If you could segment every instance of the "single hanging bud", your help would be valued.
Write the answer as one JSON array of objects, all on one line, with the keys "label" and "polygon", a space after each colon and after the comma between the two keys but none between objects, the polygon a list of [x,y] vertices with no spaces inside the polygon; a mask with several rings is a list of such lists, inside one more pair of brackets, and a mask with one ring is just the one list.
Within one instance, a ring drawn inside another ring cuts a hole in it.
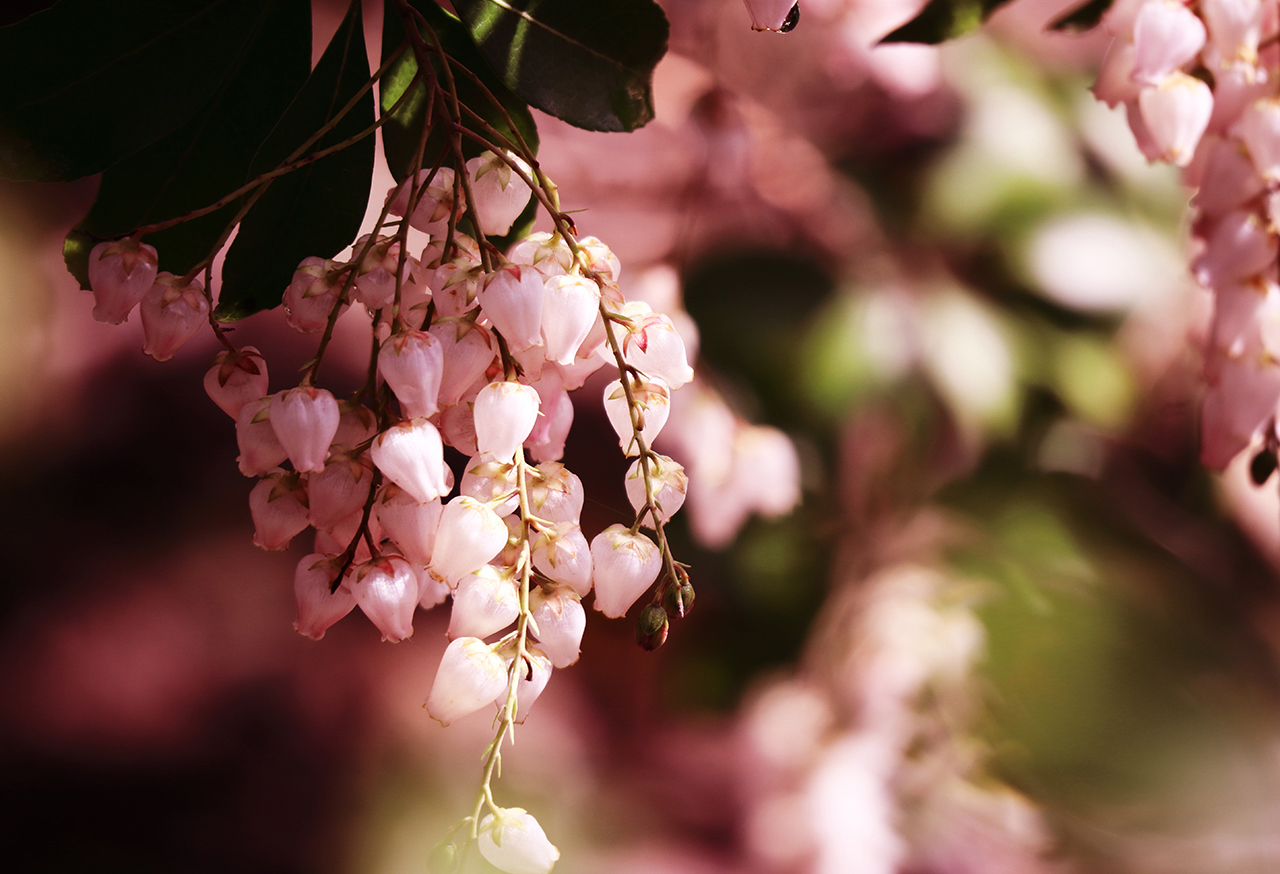
[{"label": "single hanging bud", "polygon": [[[381,238],[369,247],[360,264],[354,284],[354,296],[371,311],[389,306],[394,300],[396,271],[400,266],[400,243],[392,238]],[[358,239],[355,247],[358,253],[368,238],[367,234]],[[407,277],[411,259],[406,258],[405,269]]]},{"label": "single hanging bud", "polygon": [[660,313],[653,312],[645,303],[629,303],[623,307],[623,314],[633,319],[622,339],[622,348],[625,360],[648,376],[659,378],[672,390],[678,390],[693,378],[693,370],[688,364],[684,342],[677,332],[670,318]]},{"label": "single hanging bud", "polygon": [[1144,89],[1138,97],[1142,120],[1160,159],[1178,166],[1186,166],[1191,160],[1206,128],[1213,109],[1213,94],[1204,82],[1180,72],[1174,72],[1157,86]]},{"label": "single hanging bud", "polygon": [[563,274],[548,278],[544,284],[545,291],[541,321],[541,330],[545,345],[544,354],[547,359],[566,366],[573,363],[579,349],[599,315],[600,292],[597,284],[580,276]]},{"label": "single hanging bud", "polygon": [[558,849],[549,841],[541,827],[534,818],[521,808],[508,808],[500,811],[497,817],[493,814],[486,815],[480,822],[478,844],[481,855],[491,864],[507,874],[548,874],[560,856]]},{"label": "single hanging bud", "polygon": [[788,32],[795,27],[799,17],[798,3],[793,0],[745,0],[745,4],[752,20],[752,29],[756,31]]},{"label": "single hanging bud", "polygon": [[530,506],[537,517],[552,522],[578,522],[586,498],[581,480],[558,461],[538,464],[536,469],[538,476],[530,481],[528,492]]},{"label": "single hanging bud", "polygon": [[276,435],[269,418],[271,398],[263,398],[245,403],[237,417],[236,432],[240,453],[237,459],[240,471],[244,476],[262,476],[276,468],[288,459],[288,454]]},{"label": "single hanging bud", "polygon": [[269,392],[266,362],[256,348],[248,346],[234,352],[222,352],[216,356],[214,365],[204,376],[204,387],[211,399],[225,412],[233,418],[238,418],[241,409],[250,401],[265,397]]},{"label": "single hanging bud", "polygon": [[[659,516],[664,521],[674,515],[683,505],[688,487],[688,480],[683,467],[667,456],[650,457],[649,468],[655,500],[661,509]],[[637,459],[628,470],[625,481],[626,493],[633,508],[638,512],[645,504],[647,497],[641,461]],[[640,523],[647,527],[654,528],[652,517],[647,512]]]},{"label": "single hanging bud", "polygon": [[512,263],[532,267],[546,278],[568,272],[574,262],[573,253],[560,235],[546,232],[535,232],[526,237],[511,248],[507,256]]},{"label": "single hanging bud", "polygon": [[461,317],[475,309],[478,294],[480,278],[483,272],[479,263],[472,263],[469,257],[461,257],[443,264],[433,272],[429,283],[433,293],[437,317]]},{"label": "single hanging bud", "polygon": [[635,629],[637,642],[644,650],[653,652],[664,644],[668,635],[669,623],[666,611],[659,604],[649,604],[643,610],[638,620]]},{"label": "single hanging bud", "polygon": [[438,399],[444,365],[444,345],[430,333],[419,331],[407,331],[391,335],[383,344],[378,354],[378,370],[399,400],[404,414],[411,418],[432,416],[438,411]]},{"label": "single hanging bud", "polygon": [[[659,379],[632,379],[631,387],[634,400],[640,411],[641,435],[647,448],[651,447],[654,440],[667,421],[670,407],[670,393],[665,384]],[[620,380],[615,380],[605,387],[604,401],[605,412],[619,439],[625,455],[629,456],[638,455],[641,450],[635,438],[630,408]]]},{"label": "single hanging bud", "polygon": [[462,637],[451,642],[444,653],[425,706],[430,716],[446,726],[455,720],[468,715],[490,704],[508,684],[507,666],[504,661],[489,645],[474,637]]},{"label": "single hanging bud", "polygon": [[[450,214],[455,204],[455,173],[450,167],[441,167],[432,175],[431,170],[423,170],[418,173],[419,198],[409,218],[409,226],[434,236],[445,232]],[[391,192],[394,198],[388,211],[390,215],[403,216],[408,209],[411,193],[411,187],[406,180]]]},{"label": "single hanging bud", "polygon": [[508,537],[507,527],[499,516],[485,505],[466,496],[460,496],[447,503],[442,511],[430,568],[433,574],[453,586],[463,577],[474,572],[499,554],[506,544]]},{"label": "single hanging bud", "polygon": [[[530,645],[526,651],[526,660],[524,669],[520,671],[516,692],[517,701],[515,723],[523,724],[532,706],[549,682],[553,667],[552,662],[544,652],[535,645]],[[507,690],[503,690],[494,701],[500,712],[507,702]],[[511,659],[507,659],[509,669]]]},{"label": "single hanging bud", "polygon": [[425,566],[430,562],[443,505],[439,498],[425,503],[418,502],[410,493],[393,483],[383,485],[380,497],[375,506],[375,515],[386,534],[394,543],[402,555],[416,565]]},{"label": "single hanging bud", "polygon": [[378,433],[376,415],[366,407],[341,399],[338,404],[340,413],[338,429],[335,433],[332,446],[350,450],[370,440]]},{"label": "single hanging bud", "polygon": [[598,534],[591,543],[591,553],[593,561],[593,579],[595,590],[595,608],[611,618],[621,618],[632,605],[655,581],[662,564],[662,557],[658,548],[643,534],[633,533],[623,525],[615,524]]},{"label": "single hanging bud", "polygon": [[357,604],[381,632],[383,641],[399,642],[413,635],[412,619],[419,597],[419,586],[417,578],[409,564],[400,556],[391,556],[367,562],[353,569],[348,581]]},{"label": "single hanging bud", "polygon": [[512,264],[495,271],[486,278],[478,296],[481,308],[495,328],[505,339],[512,352],[522,351],[531,347],[541,345],[541,320],[545,291],[542,277],[537,271]]},{"label": "single hanging bud", "polygon": [[[509,164],[492,152],[486,151],[466,163],[466,171],[470,177],[471,191],[475,201],[473,205],[479,216],[480,228],[486,236],[497,236],[507,234],[528,203],[532,193],[527,184],[514,172]],[[507,157],[519,166],[526,175],[532,178],[532,170],[524,161],[508,152]]]},{"label": "single hanging bud", "polygon": [[201,283],[195,279],[189,285],[178,287],[177,278],[167,273],[161,273],[152,287],[142,299],[140,310],[144,333],[143,352],[159,361],[167,361],[207,322],[209,307]]},{"label": "single hanging bud", "polygon": [[252,490],[249,500],[251,516],[255,525],[254,545],[267,551],[280,551],[287,548],[292,538],[308,527],[308,494],[298,474],[281,471],[266,475]]},{"label": "single hanging bud", "polygon": [[369,493],[373,478],[373,465],[366,455],[344,452],[334,455],[323,471],[310,475],[307,487],[309,498],[311,524],[320,529],[331,529],[348,516],[361,511]]},{"label": "single hanging bud", "polygon": [[270,418],[271,424],[295,469],[299,471],[323,471],[329,448],[338,429],[340,415],[337,402],[329,391],[309,386],[301,386],[283,391],[274,396]]},{"label": "single hanging bud", "polygon": [[477,394],[473,411],[478,453],[486,454],[497,461],[505,463],[513,459],[536,422],[540,401],[537,391],[530,386],[515,382],[492,382]]},{"label": "single hanging bud", "polygon": [[460,494],[469,496],[489,505],[500,516],[505,516],[515,511],[519,505],[519,500],[516,465],[512,462],[497,462],[478,456],[469,460],[459,487]]},{"label": "single hanging bud", "polygon": [[501,568],[486,564],[460,580],[454,592],[448,635],[451,640],[463,637],[485,638],[506,628],[516,621],[520,613],[520,595],[515,582],[513,566]]},{"label": "single hanging bud", "polygon": [[355,606],[356,600],[345,581],[331,594],[330,587],[337,571],[329,557],[323,554],[315,553],[303,557],[299,562],[295,572],[295,593],[297,604],[297,618],[293,627],[298,633],[315,640],[321,639],[328,628],[348,614]]},{"label": "single hanging bud", "polygon": [[1208,27],[1210,42],[1225,64],[1237,60],[1252,64],[1257,61],[1257,53],[1265,10],[1261,0],[1201,0],[1200,11]]},{"label": "single hanging bud", "polygon": [[410,419],[393,426],[375,438],[368,453],[381,472],[422,504],[448,493],[443,455],[443,446],[438,429],[425,419]]},{"label": "single hanging bud", "polygon": [[[333,261],[309,255],[301,262],[283,296],[287,324],[296,330],[305,333],[315,333],[325,329],[345,283],[344,279],[336,271],[336,265]],[[349,302],[343,300],[342,311],[348,308]]]},{"label": "single hanging bud", "polygon": [[579,245],[587,264],[588,268],[600,274],[610,283],[616,285],[620,277],[621,271],[620,261],[608,246],[596,236],[586,236],[579,239]]},{"label": "single hanging bud", "polygon": [[127,320],[129,314],[155,283],[158,271],[158,257],[154,247],[128,239],[99,243],[91,250],[88,262],[88,275],[95,302],[92,315],[95,320],[110,324],[119,324]]},{"label": "single hanging bud", "polygon": [[591,588],[592,560],[590,548],[577,522],[560,522],[551,530],[540,531],[531,544],[533,566],[545,577],[555,582],[568,586],[580,597],[585,597]]},{"label": "single hanging bud", "polygon": [[496,356],[495,345],[488,329],[466,320],[457,318],[436,319],[428,332],[442,344],[443,366],[438,401],[441,406],[449,406],[457,403],[470,387],[483,376]]},{"label": "single hanging bud", "polygon": [[577,662],[580,654],[580,646],[586,623],[585,613],[578,595],[566,587],[556,587],[549,593],[544,591],[531,596],[532,615],[537,629],[534,634],[556,668],[564,668]]},{"label": "single hanging bud", "polygon": [[1206,41],[1206,32],[1203,22],[1179,0],[1148,0],[1140,8],[1134,21],[1134,80],[1145,85],[1157,85],[1169,75],[1197,56]]}]

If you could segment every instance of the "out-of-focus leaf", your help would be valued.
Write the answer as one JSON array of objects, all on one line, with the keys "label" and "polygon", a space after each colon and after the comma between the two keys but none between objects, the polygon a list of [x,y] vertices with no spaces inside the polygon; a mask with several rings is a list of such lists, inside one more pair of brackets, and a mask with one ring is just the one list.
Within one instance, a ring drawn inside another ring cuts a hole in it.
[{"label": "out-of-focus leaf", "polygon": [[[171,133],[107,169],[91,212],[68,237],[63,250],[69,269],[87,289],[87,253],[97,241],[121,237],[143,225],[169,219],[213,203],[246,182],[257,151],[308,76],[310,65],[310,6],[306,0],[268,0],[253,11],[253,35],[231,59],[230,74],[213,97],[196,116]],[[148,236],[146,241],[157,248],[161,269],[180,275],[206,257],[239,205],[234,202],[221,210]]]},{"label": "out-of-focus leaf", "polygon": [[[474,73],[493,96],[498,99],[520,134],[536,155],[539,142],[536,125],[526,103],[497,78],[475,46],[462,22],[431,0],[412,0],[412,4],[426,19],[445,52]],[[426,83],[418,81],[383,128],[383,146],[388,165],[397,181],[404,178],[412,165],[428,100]],[[455,70],[454,75],[460,103],[476,112],[489,125],[513,141],[518,141],[499,108],[495,107],[483,89]],[[381,82],[380,109],[385,114],[400,101],[419,69],[417,57],[410,47],[389,69]],[[423,167],[428,169],[437,163],[448,146],[447,133],[442,125],[433,125],[424,150]],[[383,61],[404,41],[406,35],[399,15],[389,14],[384,18]],[[465,157],[473,157],[484,150],[472,140],[464,137],[462,143]],[[463,118],[467,127],[489,138],[471,118]],[[443,67],[433,58],[433,65],[440,80],[445,81]],[[437,102],[437,112],[444,111]],[[430,46],[430,38],[423,39]]]},{"label": "out-of-focus leaf", "polygon": [[68,180],[98,172],[186,123],[216,94],[257,32],[264,14],[262,0],[136,0],[124,4],[113,0],[67,0],[0,30],[0,177],[31,180]]},{"label": "out-of-focus leaf", "polygon": [[1115,0],[1090,0],[1063,15],[1049,25],[1049,30],[1077,33],[1087,31],[1098,25],[1102,17],[1112,5]]},{"label": "out-of-focus leaf", "polygon": [[1008,0],[931,0],[918,15],[881,39],[880,43],[913,43],[936,44],[965,35],[975,29]]},{"label": "out-of-focus leaf", "polygon": [[670,26],[661,8],[651,0],[455,0],[454,5],[476,44],[503,81],[529,104],[580,128],[603,131],[632,131],[653,119],[651,79],[654,67],[666,52]]},{"label": "out-of-focus leaf", "polygon": [[[369,136],[352,145],[273,181],[262,197],[241,222],[239,233],[224,262],[221,296],[216,315],[221,321],[233,321],[278,305],[298,263],[307,256],[331,257],[351,243],[362,221],[369,194],[374,158],[374,138]],[[316,67],[257,155],[250,172],[256,176],[279,165],[337,114],[368,80],[370,73],[365,48],[361,4],[355,0]],[[354,109],[310,149],[311,153],[346,140],[374,124],[373,91],[366,91]]]}]

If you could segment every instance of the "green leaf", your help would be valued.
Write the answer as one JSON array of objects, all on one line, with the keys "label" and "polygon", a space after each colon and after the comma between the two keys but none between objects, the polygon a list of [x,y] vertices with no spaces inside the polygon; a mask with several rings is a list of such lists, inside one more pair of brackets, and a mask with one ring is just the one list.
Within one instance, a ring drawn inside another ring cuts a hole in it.
[{"label": "green leaf", "polygon": [[1085,32],[1098,25],[1102,17],[1112,5],[1113,0],[1090,0],[1063,15],[1049,25],[1049,30],[1076,33]]},{"label": "green leaf", "polygon": [[[224,263],[220,302],[215,314],[221,321],[234,321],[279,304],[299,262],[307,256],[331,257],[350,244],[360,227],[368,200],[374,161],[374,137],[370,135],[341,150],[272,181],[242,222]],[[311,75],[259,151],[250,171],[254,176],[277,167],[340,111],[370,79],[360,2],[355,0]],[[308,150],[310,154],[358,135],[374,123],[374,100],[370,89],[337,125]]]},{"label": "green leaf", "polygon": [[[69,269],[86,287],[88,250],[98,241],[123,237],[139,227],[175,217],[212,204],[247,181],[256,152],[308,76],[310,65],[310,7],[307,0],[266,0],[250,16],[253,35],[231,59],[230,75],[200,112],[175,131],[105,170],[92,211],[69,236],[63,252]],[[147,236],[146,241],[157,248],[161,269],[181,276],[208,255],[240,204],[233,203],[214,213]]]},{"label": "green leaf", "polygon": [[96,173],[174,130],[194,116],[229,76],[260,20],[261,0],[131,0],[67,0],[0,30],[0,177],[46,181],[72,179]]},{"label": "green leaf", "polygon": [[653,0],[455,0],[454,6],[484,56],[506,85],[531,105],[582,129],[605,131],[632,131],[653,119],[652,70],[666,52],[669,28],[665,14]]},{"label": "green leaf", "polygon": [[974,30],[1008,0],[931,0],[918,15],[881,39],[880,43],[913,43],[936,44],[962,36]]},{"label": "green leaf", "polygon": [[[499,101],[514,123],[516,129],[536,155],[539,142],[536,125],[526,103],[503,84],[492,72],[459,19],[445,11],[432,0],[411,0],[412,4],[426,19],[445,52],[475,74],[485,88],[480,87],[455,69],[454,76],[460,103],[472,109],[492,127],[514,142],[519,142],[498,107],[494,106],[484,88]],[[383,128],[383,148],[389,166],[396,181],[404,179],[412,165],[428,103],[425,83],[418,81]],[[386,114],[400,101],[419,69],[416,55],[410,46],[388,70],[381,83],[381,111]],[[385,18],[382,43],[384,60],[405,41],[406,34],[400,17],[389,7]],[[439,162],[448,146],[447,133],[442,126],[434,126],[428,137],[423,156],[423,167],[428,170]],[[462,143],[464,155],[469,158],[479,154],[484,148],[465,136]],[[473,120],[464,117],[463,123],[470,129],[489,138]],[[443,66],[433,57],[432,65],[441,81],[445,81]],[[431,37],[424,35],[424,43],[431,45]],[[437,102],[436,113],[444,111]]]}]

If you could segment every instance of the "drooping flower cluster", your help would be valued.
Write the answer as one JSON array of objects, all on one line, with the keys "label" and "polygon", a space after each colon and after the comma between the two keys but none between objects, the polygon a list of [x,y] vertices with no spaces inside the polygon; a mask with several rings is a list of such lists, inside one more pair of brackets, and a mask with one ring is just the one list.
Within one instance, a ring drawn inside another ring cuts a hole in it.
[{"label": "drooping flower cluster", "polygon": [[[1277,6],[1257,0],[1208,0],[1192,6],[1171,0],[1120,0],[1103,21],[1113,38],[1094,93],[1112,106],[1124,104],[1136,141],[1148,159],[1183,166],[1186,183],[1197,187],[1193,232],[1200,249],[1192,265],[1196,279],[1214,293],[1214,314],[1206,350],[1205,369],[1207,384],[1202,416],[1202,460],[1220,470],[1245,449],[1261,440],[1268,458],[1275,458],[1275,414],[1280,397],[1280,287],[1277,283],[1277,232],[1280,222],[1280,53],[1275,45],[1280,22]],[[1262,464],[1260,482],[1275,468]]]},{"label": "drooping flower cluster", "polygon": [[[443,725],[487,707],[497,707],[500,727],[489,752],[482,795],[491,813],[465,819],[485,856],[506,871],[548,871],[559,854],[525,811],[495,807],[489,787],[504,735],[525,717],[554,670],[576,663],[586,619],[582,601],[593,593],[596,610],[620,618],[661,578],[657,594],[637,629],[642,644],[655,647],[665,638],[669,609],[681,616],[693,599],[687,575],[670,553],[663,526],[683,502],[688,482],[679,463],[652,450],[676,391],[694,376],[671,320],[643,303],[625,301],[617,283],[622,265],[603,242],[559,233],[532,234],[503,255],[482,236],[505,234],[530,200],[530,166],[513,155],[483,154],[458,171],[422,172],[391,189],[383,216],[404,216],[398,232],[361,237],[349,262],[307,257],[282,295],[289,325],[305,333],[324,331],[320,352],[300,384],[271,394],[264,354],[228,342],[203,381],[210,397],[236,422],[240,473],[259,480],[249,496],[257,546],[280,551],[309,528],[315,529],[312,551],[296,565],[297,632],[315,639],[358,606],[389,642],[411,637],[415,612],[452,600],[448,645],[424,706]],[[118,324],[141,300],[148,352],[163,361],[207,318],[212,295],[197,283],[157,274],[155,249],[132,239],[99,245],[91,259],[96,318]],[[589,540],[580,525],[583,483],[560,462],[575,412],[569,395],[606,364],[618,375],[603,391],[603,406],[624,454],[635,459],[627,483],[635,524],[613,524]],[[369,311],[376,345],[368,383],[352,398],[340,400],[313,382],[334,321],[354,303]],[[445,460],[446,446],[469,458],[458,483]],[[419,257],[407,252],[409,226],[428,235]],[[464,216],[479,223],[477,240],[457,228]]]}]

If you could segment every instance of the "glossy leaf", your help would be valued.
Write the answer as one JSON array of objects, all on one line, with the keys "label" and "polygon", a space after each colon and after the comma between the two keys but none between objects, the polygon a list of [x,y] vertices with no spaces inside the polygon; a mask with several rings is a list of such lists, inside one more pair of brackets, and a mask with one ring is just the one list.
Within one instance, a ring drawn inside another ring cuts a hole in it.
[{"label": "glossy leaf", "polygon": [[[445,52],[475,74],[484,87],[480,87],[453,68],[460,103],[476,112],[491,126],[514,142],[518,142],[500,109],[494,105],[485,89],[499,101],[519,133],[536,155],[539,142],[536,125],[526,103],[503,84],[493,73],[475,46],[462,22],[431,0],[411,0],[412,5],[423,15]],[[427,84],[419,81],[383,128],[383,147],[388,164],[396,180],[404,179],[412,165],[428,103]],[[411,46],[388,71],[381,88],[381,112],[386,113],[399,102],[420,68]],[[448,145],[444,128],[437,125],[432,128],[424,150],[423,167],[428,170],[439,161]],[[404,42],[406,33],[399,15],[388,14],[384,20],[383,59]],[[463,137],[462,147],[466,158],[477,156],[484,149],[473,140]],[[464,117],[464,125],[488,138],[473,120]],[[444,82],[444,71],[437,60],[432,62],[438,77]],[[433,45],[431,34],[424,34],[424,44]]]},{"label": "glossy leaf", "polygon": [[[63,250],[69,268],[87,289],[84,261],[95,242],[125,236],[140,226],[175,217],[215,202],[250,179],[250,168],[258,149],[308,76],[310,65],[310,6],[307,0],[269,0],[253,10],[253,36],[233,58],[229,77],[197,115],[173,132],[105,170],[92,211],[69,236]],[[161,269],[180,275],[205,258],[238,208],[238,202],[220,211],[147,236],[147,242],[157,248]]]},{"label": "glossy leaf", "polygon": [[[242,222],[224,263],[220,302],[215,314],[221,321],[233,321],[278,305],[298,263],[307,256],[332,257],[352,242],[360,227],[368,200],[374,161],[374,138],[371,134],[352,145],[272,181]],[[355,0],[310,77],[259,151],[250,171],[256,176],[285,162],[302,144],[339,113],[370,78],[359,0]],[[308,150],[309,154],[351,138],[374,124],[374,103],[371,89],[339,123]]]},{"label": "glossy leaf", "polygon": [[67,0],[0,30],[0,177],[32,180],[67,180],[98,172],[187,123],[212,97],[230,74],[261,20],[262,0],[133,0]]},{"label": "glossy leaf", "polygon": [[882,38],[881,43],[913,43],[936,44],[962,36],[974,30],[1008,0],[931,0],[917,16]]},{"label": "glossy leaf", "polygon": [[653,119],[652,70],[666,52],[669,28],[665,14],[653,0],[455,0],[454,5],[490,66],[509,87],[531,105],[582,129],[606,131],[632,131]]},{"label": "glossy leaf", "polygon": [[1056,31],[1064,31],[1074,33],[1084,32],[1098,25],[1102,17],[1112,5],[1115,0],[1087,0],[1089,1],[1064,14],[1049,25],[1049,29]]}]

